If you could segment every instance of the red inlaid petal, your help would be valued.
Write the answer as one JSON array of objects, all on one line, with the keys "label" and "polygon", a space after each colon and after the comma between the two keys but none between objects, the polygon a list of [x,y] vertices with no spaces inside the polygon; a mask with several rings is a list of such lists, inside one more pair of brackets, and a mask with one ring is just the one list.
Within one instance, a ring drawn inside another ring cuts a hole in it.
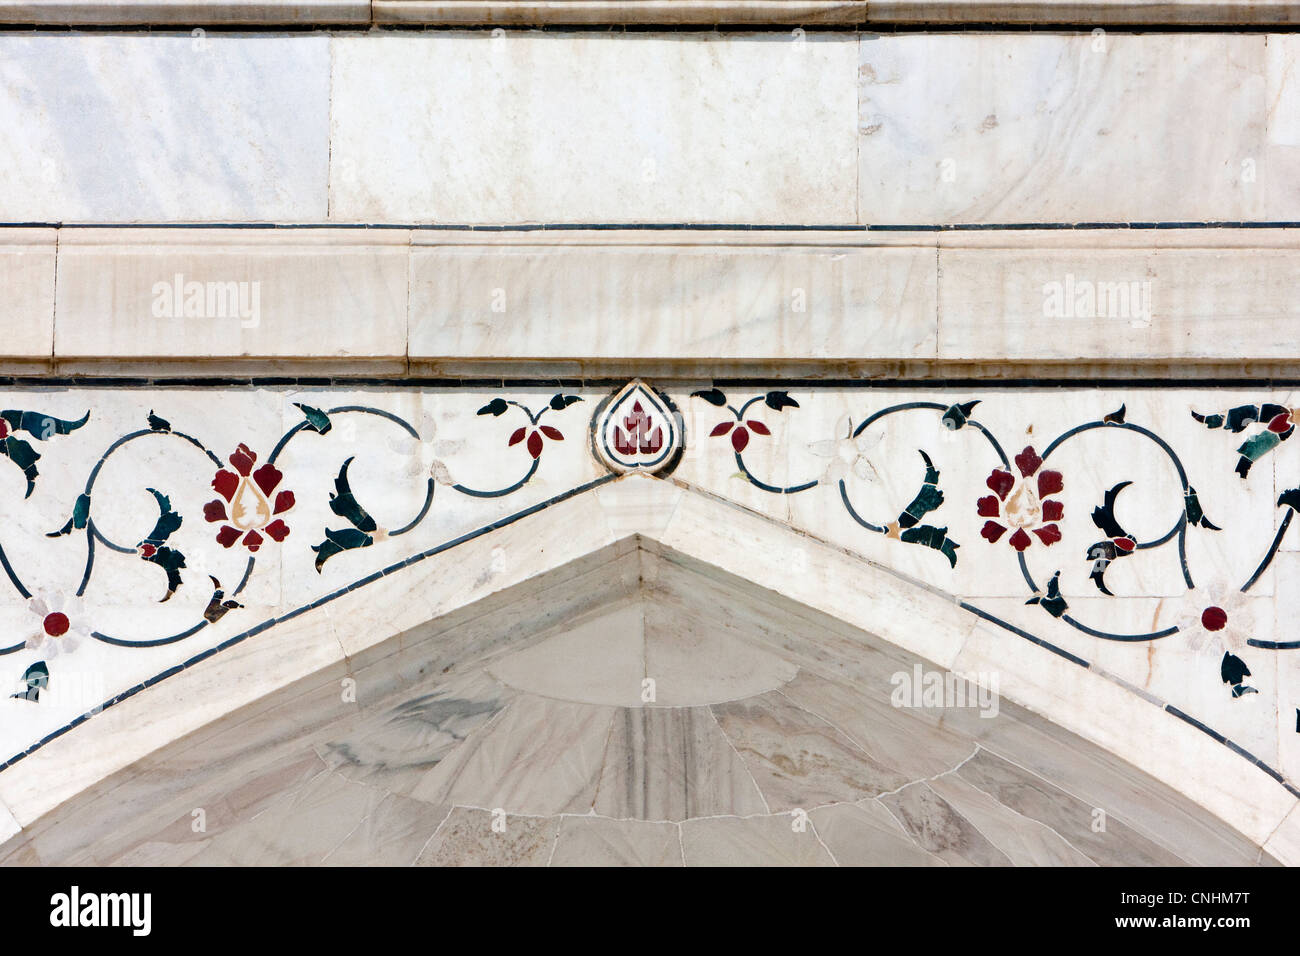
[{"label": "red inlaid petal", "polygon": [[139,550],[141,555],[146,558],[151,557],[157,552],[157,548],[152,544],[146,543],[141,546]]},{"label": "red inlaid petal", "polygon": [[1005,501],[1014,485],[1015,479],[1009,472],[998,469],[992,472],[986,482],[987,486],[996,493],[1000,500]]},{"label": "red inlaid petal", "polygon": [[981,530],[981,536],[990,542],[996,542],[1007,530],[1004,526],[999,523],[990,520],[986,522]]},{"label": "red inlaid petal", "polygon": [[1038,490],[1040,498],[1044,498],[1050,495],[1063,491],[1063,478],[1060,472],[1049,470],[1038,473]]},{"label": "red inlaid petal", "polygon": [[223,469],[218,471],[211,484],[214,490],[224,498],[227,502],[232,501],[239,484],[239,476],[232,472]]},{"label": "red inlaid petal", "polygon": [[281,542],[288,536],[290,529],[282,519],[276,519],[264,529],[267,534],[277,542]]},{"label": "red inlaid petal", "polygon": [[269,496],[279,484],[283,476],[282,472],[268,462],[252,474],[253,480],[265,495]]},{"label": "red inlaid petal", "polygon": [[255,530],[250,530],[245,536],[242,543],[247,547],[250,552],[256,552],[264,541],[263,537]]},{"label": "red inlaid petal", "polygon": [[205,519],[209,522],[226,521],[228,517],[224,502],[218,499],[210,502],[204,505],[204,511]]},{"label": "red inlaid petal", "polygon": [[240,443],[236,450],[229,458],[231,465],[235,467],[241,476],[247,477],[257,459],[256,454],[250,450],[246,444]]},{"label": "red inlaid petal", "polygon": [[1271,419],[1267,427],[1269,431],[1280,434],[1289,430],[1291,426],[1289,413],[1281,413]]},{"label": "red inlaid petal", "polygon": [[552,426],[547,425],[543,425],[539,428],[547,438],[558,441],[563,440],[563,435],[559,430]]},{"label": "red inlaid petal", "polygon": [[273,509],[273,514],[280,514],[288,510],[294,506],[295,502],[295,498],[292,491],[286,490],[280,492],[276,497]]},{"label": "red inlaid petal", "polygon": [[1013,458],[1023,477],[1029,477],[1033,475],[1042,464],[1042,460],[1034,450],[1032,446],[1026,446],[1024,450]]},{"label": "red inlaid petal", "polygon": [[747,420],[746,424],[750,430],[759,435],[767,436],[771,434],[769,428],[762,422],[754,420]]},{"label": "red inlaid petal", "polygon": [[1032,532],[1041,539],[1044,544],[1049,546],[1061,540],[1062,535],[1058,526],[1054,524],[1049,524],[1037,529]]},{"label": "red inlaid petal", "polygon": [[527,429],[524,427],[520,427],[514,432],[512,434],[508,442],[508,446],[512,446],[522,441],[526,435]]},{"label": "red inlaid petal", "polygon": [[1130,553],[1135,550],[1136,545],[1134,540],[1128,537],[1118,537],[1113,539],[1114,544],[1116,545],[1117,549],[1126,553]]},{"label": "red inlaid petal", "polygon": [[716,437],[727,434],[732,429],[735,424],[734,422],[724,421],[713,428],[713,429],[710,433],[710,437]]},{"label": "red inlaid petal", "polygon": [[535,459],[538,459],[543,449],[543,440],[542,436],[538,431],[534,430],[529,434],[527,442],[527,448],[531,456]]},{"label": "red inlaid petal", "polygon": [[977,502],[977,515],[989,518],[998,517],[1000,514],[999,501],[997,497],[990,495],[979,498]]},{"label": "red inlaid petal", "polygon": [[1019,552],[1023,552],[1033,542],[1022,527],[1016,531],[1009,539],[1009,544]]},{"label": "red inlaid petal", "polygon": [[9,427],[6,420],[0,419],[0,440],[1,440],[9,436]]},{"label": "red inlaid petal", "polygon": [[1058,500],[1044,500],[1042,506],[1044,519],[1048,521],[1057,521],[1063,519],[1063,503]]},{"label": "red inlaid petal", "polygon": [[231,526],[227,525],[222,528],[217,534],[216,539],[224,548],[230,548],[239,538],[240,534],[239,530]]},{"label": "red inlaid petal", "polygon": [[738,454],[743,452],[749,441],[749,431],[744,427],[739,427],[732,433],[731,440],[734,449]]}]

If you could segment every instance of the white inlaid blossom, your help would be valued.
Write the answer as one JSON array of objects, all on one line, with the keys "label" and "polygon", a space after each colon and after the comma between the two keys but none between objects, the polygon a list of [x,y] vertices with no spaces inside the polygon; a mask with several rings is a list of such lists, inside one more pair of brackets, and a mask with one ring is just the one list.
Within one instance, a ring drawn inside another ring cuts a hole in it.
[{"label": "white inlaid blossom", "polygon": [[866,431],[854,438],[852,417],[846,415],[837,426],[837,433],[845,437],[815,442],[808,445],[809,451],[818,456],[829,459],[823,474],[823,480],[829,483],[836,483],[846,478],[851,474],[864,481],[873,482],[879,479],[879,474],[871,459],[883,437],[883,431]]},{"label": "white inlaid blossom", "polygon": [[38,592],[29,599],[27,606],[34,619],[25,646],[49,657],[72,651],[85,639],[89,637],[90,631],[85,622],[83,604],[80,597],[59,592]]},{"label": "white inlaid blossom", "polygon": [[1191,590],[1180,600],[1177,623],[1188,647],[1195,653],[1218,657],[1228,651],[1237,652],[1246,646],[1246,641],[1251,637],[1254,623],[1250,603],[1245,594],[1225,579],[1213,579],[1209,584]]}]

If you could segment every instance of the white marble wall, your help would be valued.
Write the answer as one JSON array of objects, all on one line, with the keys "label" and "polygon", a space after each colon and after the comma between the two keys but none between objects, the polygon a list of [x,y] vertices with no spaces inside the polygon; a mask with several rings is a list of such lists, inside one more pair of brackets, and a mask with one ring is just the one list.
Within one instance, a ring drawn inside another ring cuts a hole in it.
[{"label": "white marble wall", "polygon": [[0,38],[0,120],[9,132],[0,148],[0,222],[285,221],[510,223],[571,222],[897,223],[1300,219],[1293,36],[1280,34],[816,34],[558,34],[521,31],[374,35],[10,36]]}]

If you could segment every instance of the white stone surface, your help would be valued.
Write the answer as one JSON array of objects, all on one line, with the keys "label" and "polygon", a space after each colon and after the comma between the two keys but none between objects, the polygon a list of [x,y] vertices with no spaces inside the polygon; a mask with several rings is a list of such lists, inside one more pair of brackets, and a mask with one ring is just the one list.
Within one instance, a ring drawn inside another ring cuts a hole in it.
[{"label": "white stone surface", "polygon": [[924,248],[756,247],[721,250],[700,245],[574,246],[510,247],[491,252],[480,246],[424,245],[431,241],[416,233],[411,258],[411,361],[463,359],[492,354],[574,359],[577,342],[586,354],[644,360],[761,359],[802,352],[823,359],[924,358],[934,355],[935,254]]},{"label": "white stone surface", "polygon": [[0,229],[0,287],[5,290],[4,334],[0,342],[0,353],[4,358],[47,359],[53,354],[53,337],[56,230],[27,228],[23,229]]},{"label": "white stone surface", "polygon": [[305,356],[321,359],[363,356],[378,361],[406,356],[407,235],[400,231],[293,232],[291,239],[256,230],[116,230],[61,229],[55,352],[63,359],[135,358],[147,355],[258,358]]},{"label": "white stone surface", "polygon": [[0,222],[316,221],[326,219],[330,41],[325,37],[224,36],[34,35],[18,33],[0,37],[0,126],[7,131],[0,144]]},{"label": "white stone surface", "polygon": [[[1288,363],[1299,358],[1288,309],[1300,292],[1300,247],[1288,231],[1248,229],[1036,231],[977,233],[759,233],[678,231],[494,233],[390,229],[28,229],[5,230],[0,265],[13,279],[8,365],[41,362],[64,374],[321,375],[326,363],[333,374],[535,378],[540,366],[555,377],[662,376],[710,378],[723,360],[749,376],[807,377],[811,367],[822,377],[968,376],[1033,377],[1288,375]],[[179,273],[185,284],[219,287],[260,296],[257,323],[232,316],[155,317],[156,289],[171,290]]]},{"label": "white stone surface", "polygon": [[1085,34],[954,35],[928,34],[864,38],[861,44],[860,161],[859,221],[884,223],[1137,221],[1286,218],[1292,190],[1283,184],[1295,159],[1266,143],[1265,37],[1257,34],[1104,34],[1098,37]]},{"label": "white stone surface", "polygon": [[1065,361],[1107,356],[1110,361],[1273,359],[1294,350],[1293,320],[1287,290],[1300,274],[1300,258],[1293,249],[1264,247],[1242,256],[1219,249],[1076,250],[942,249],[940,253],[939,354],[940,359]]},{"label": "white stone surface", "polygon": [[285,221],[507,223],[686,222],[784,224],[1292,220],[1300,218],[1294,109],[1295,37],[1263,33],[946,34],[856,36],[811,30],[787,34],[401,33],[382,36],[11,36],[4,40],[0,117],[8,129],[0,222]]},{"label": "white stone surface", "polygon": [[851,222],[855,214],[854,130],[856,41],[846,36],[810,34],[798,45],[787,36],[631,35],[616,40],[592,34],[478,33],[338,38],[333,41],[330,216],[342,221],[499,222]]}]

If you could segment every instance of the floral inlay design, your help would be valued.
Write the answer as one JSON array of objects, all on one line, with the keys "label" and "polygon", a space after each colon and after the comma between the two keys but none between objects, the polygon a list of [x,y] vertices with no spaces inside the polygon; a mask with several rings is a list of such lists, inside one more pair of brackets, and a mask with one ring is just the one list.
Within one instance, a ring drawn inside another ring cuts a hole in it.
[{"label": "floral inlay design", "polygon": [[[1236,474],[1255,498],[1263,483],[1250,469],[1294,433],[1297,412],[1268,402],[1207,413],[1177,411],[1182,433],[1129,419],[1126,406],[1050,436],[1051,415],[1011,424],[1020,452],[1005,452],[987,418],[990,404],[958,395],[900,395],[898,402],[844,412],[846,403],[871,394],[874,386],[814,398],[782,388],[728,384],[691,391],[694,435],[670,395],[636,379],[613,391],[537,393],[536,383],[496,394],[476,385],[460,406],[421,399],[414,420],[370,404],[285,403],[291,420],[277,441],[232,434],[218,445],[244,437],[225,458],[171,424],[193,410],[126,403],[139,428],[102,435],[104,451],[78,487],[54,467],[75,444],[37,445],[82,429],[92,413],[62,419],[29,410],[0,411],[0,454],[21,469],[34,510],[56,495],[63,507],[48,538],[84,533],[86,551],[80,586],[31,592],[30,552],[0,550],[0,570],[21,598],[22,623],[0,655],[20,654],[21,689],[6,696],[37,704],[55,680],[54,706],[8,705],[25,714],[62,713],[57,694],[79,649],[94,641],[122,648],[158,647],[189,640],[206,628],[221,628],[196,660],[235,637],[242,640],[330,598],[313,589],[313,568],[333,594],[353,589],[622,474],[682,472],[674,481],[714,495],[736,480],[770,495],[826,494],[826,499],[770,509],[791,524],[857,552],[861,532],[874,536],[862,552],[870,560],[898,545],[916,549],[897,570],[937,589],[952,570],[961,606],[1088,667],[1087,642],[1049,644],[1033,622],[1102,640],[1174,647],[1219,688],[1224,706],[1240,711],[1281,694],[1280,670],[1256,657],[1263,650],[1300,650],[1300,641],[1275,632],[1272,598],[1251,595],[1281,548],[1300,505],[1300,486],[1277,492],[1272,542],[1250,554],[1252,574],[1206,584],[1195,564],[1227,549],[1213,538],[1231,519],[1222,484],[1203,477],[1204,504],[1174,448],[1201,428],[1236,434]],[[484,507],[482,526],[468,524],[465,501],[430,521],[436,493],[491,499],[512,495],[530,482],[545,461],[545,488],[521,507]],[[995,561],[1023,577],[1027,600],[980,609],[980,579]],[[136,560],[130,588],[148,587],[119,600],[116,581],[98,584],[85,600],[97,561]],[[166,467],[136,473],[117,456],[135,443],[168,445]],[[1090,533],[1077,503],[1085,482],[1114,467],[1136,469],[1092,490]],[[1146,598],[1155,612],[1114,616],[1132,624],[1105,626],[1109,601]],[[275,617],[265,620],[264,561],[270,544],[278,565]],[[120,613],[144,602],[174,602],[151,618]],[[1156,694],[1180,665],[1177,655],[1149,687]],[[422,526],[431,531],[407,548],[391,542]],[[986,539],[967,552],[949,533]],[[290,604],[288,583],[316,600]],[[376,469],[369,450],[398,454]],[[1095,450],[1123,434],[1120,454]],[[432,441],[438,424],[453,424],[448,439]],[[1164,524],[1159,498],[1176,491]],[[1140,455],[1159,455],[1161,478]],[[587,427],[575,441],[573,408]],[[593,481],[592,455],[609,473]],[[1079,456],[1096,456],[1096,467],[1077,468]],[[778,481],[764,471],[791,471]],[[752,494],[736,503],[756,508]],[[1175,594],[1179,573],[1187,593]]]},{"label": "floral inlay design", "polygon": [[634,380],[604,401],[593,416],[591,431],[592,446],[597,456],[608,468],[617,473],[641,472],[654,474],[671,472],[679,460],[683,447],[684,426],[681,416],[669,398],[639,380]]},{"label": "floral inlay design", "polygon": [[47,657],[53,657],[75,650],[90,633],[85,621],[83,602],[80,597],[59,593],[47,593],[39,592],[28,599],[27,608],[30,614],[29,634],[24,645]]},{"label": "floral inlay design", "polygon": [[1014,529],[1007,541],[1016,551],[1022,552],[1032,544],[1031,532],[1046,546],[1059,542],[1062,536],[1057,522],[1064,516],[1063,502],[1049,496],[1061,493],[1064,486],[1062,473],[1052,470],[1040,470],[1043,462],[1032,447],[1028,446],[1014,458],[1019,477],[1004,469],[994,469],[985,483],[995,494],[978,498],[977,515],[988,518],[980,533],[990,542],[997,542],[1010,529]]},{"label": "floral inlay design", "polygon": [[241,442],[228,459],[235,470],[219,469],[212,481],[212,487],[221,497],[206,504],[203,511],[209,523],[224,522],[215,538],[226,549],[239,542],[251,553],[256,553],[268,537],[277,542],[283,542],[290,532],[288,525],[278,516],[290,510],[296,501],[291,490],[277,490],[283,478],[282,472],[269,462],[254,470],[258,455]]}]

